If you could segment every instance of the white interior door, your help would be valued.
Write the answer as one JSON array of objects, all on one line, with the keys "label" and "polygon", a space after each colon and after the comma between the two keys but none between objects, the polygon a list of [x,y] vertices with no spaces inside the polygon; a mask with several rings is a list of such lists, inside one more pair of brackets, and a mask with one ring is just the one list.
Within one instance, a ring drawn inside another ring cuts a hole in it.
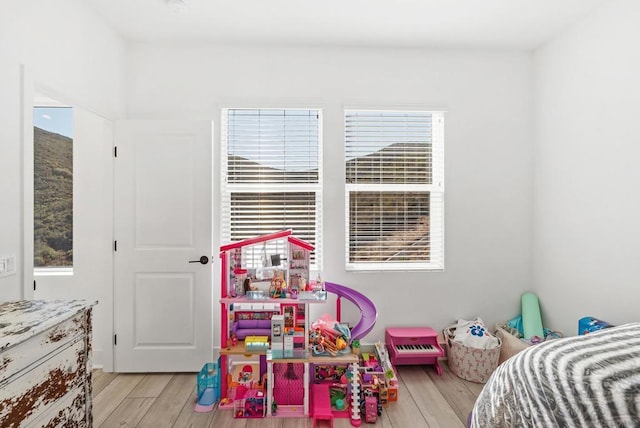
[{"label": "white interior door", "polygon": [[[212,358],[212,223],[211,210],[212,188],[212,122],[160,121],[125,121],[116,123],[115,196],[115,294],[114,298],[115,370],[119,372],[197,371]],[[203,265],[199,261],[204,255],[208,260]]]}]

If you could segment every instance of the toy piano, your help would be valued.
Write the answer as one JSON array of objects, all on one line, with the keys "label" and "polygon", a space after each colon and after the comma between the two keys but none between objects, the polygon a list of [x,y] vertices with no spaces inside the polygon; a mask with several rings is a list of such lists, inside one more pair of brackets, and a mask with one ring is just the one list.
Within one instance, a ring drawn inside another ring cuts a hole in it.
[{"label": "toy piano", "polygon": [[430,327],[400,327],[396,328],[387,328],[385,332],[385,340],[392,365],[434,365],[438,375],[442,375],[442,370],[437,359],[443,356],[444,352],[438,343],[438,333]]}]

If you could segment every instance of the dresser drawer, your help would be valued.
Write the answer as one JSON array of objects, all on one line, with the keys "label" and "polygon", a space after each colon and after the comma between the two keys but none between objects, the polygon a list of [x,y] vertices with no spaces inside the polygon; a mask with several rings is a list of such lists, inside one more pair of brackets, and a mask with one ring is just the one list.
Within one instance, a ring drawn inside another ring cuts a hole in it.
[{"label": "dresser drawer", "polygon": [[[68,340],[65,346],[60,347],[42,359],[23,370],[15,372],[0,388],[0,426],[4,428],[17,427],[31,424],[40,419],[54,406],[59,406],[59,401],[77,395],[72,392],[80,389],[86,392],[88,375],[86,371],[87,353],[85,336],[78,336],[70,342]],[[71,400],[73,405],[78,407],[77,413],[86,413],[86,397],[76,403]]]},{"label": "dresser drawer", "polygon": [[0,388],[3,388],[6,383],[11,381],[12,376],[34,364],[37,364],[39,360],[67,345],[81,336],[85,335],[86,316],[86,312],[80,312],[73,317],[63,322],[58,325],[40,333],[32,338],[17,345],[7,349],[0,355]]},{"label": "dresser drawer", "polygon": [[85,389],[86,385],[81,385],[71,390],[65,396],[44,410],[42,414],[33,422],[28,424],[25,428],[54,428],[63,427],[86,428],[92,425],[91,413],[85,410],[87,405],[86,400],[87,394]]}]

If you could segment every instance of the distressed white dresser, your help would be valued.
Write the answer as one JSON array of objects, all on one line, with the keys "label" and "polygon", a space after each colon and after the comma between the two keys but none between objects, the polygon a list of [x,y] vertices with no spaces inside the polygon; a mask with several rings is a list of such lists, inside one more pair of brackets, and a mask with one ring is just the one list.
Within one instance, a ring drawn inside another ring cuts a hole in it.
[{"label": "distressed white dresser", "polygon": [[93,303],[80,300],[39,301],[38,300],[0,303],[0,427],[86,427],[92,427],[91,338],[91,316]]}]

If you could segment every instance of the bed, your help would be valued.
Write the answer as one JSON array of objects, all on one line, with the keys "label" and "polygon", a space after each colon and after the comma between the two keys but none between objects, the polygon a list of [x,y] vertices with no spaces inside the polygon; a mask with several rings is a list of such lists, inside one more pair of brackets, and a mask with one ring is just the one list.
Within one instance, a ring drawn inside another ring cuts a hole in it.
[{"label": "bed", "polygon": [[640,427],[640,322],[598,331],[589,335],[557,339],[528,348],[501,364],[492,375],[478,397],[469,419],[469,425],[475,428],[523,427]]}]

